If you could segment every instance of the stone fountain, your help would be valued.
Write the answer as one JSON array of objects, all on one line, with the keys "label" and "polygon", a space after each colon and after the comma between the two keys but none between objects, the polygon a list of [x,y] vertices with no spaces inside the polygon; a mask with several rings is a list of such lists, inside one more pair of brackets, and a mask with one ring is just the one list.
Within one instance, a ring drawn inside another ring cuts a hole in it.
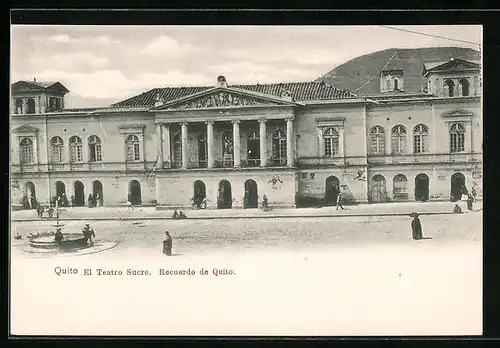
[{"label": "stone fountain", "polygon": [[81,232],[79,233],[63,233],[62,230],[65,225],[60,223],[58,202],[56,200],[56,224],[51,226],[56,227],[56,231],[34,236],[29,238],[29,245],[31,248],[40,250],[40,252],[55,251],[74,251],[91,247]]}]

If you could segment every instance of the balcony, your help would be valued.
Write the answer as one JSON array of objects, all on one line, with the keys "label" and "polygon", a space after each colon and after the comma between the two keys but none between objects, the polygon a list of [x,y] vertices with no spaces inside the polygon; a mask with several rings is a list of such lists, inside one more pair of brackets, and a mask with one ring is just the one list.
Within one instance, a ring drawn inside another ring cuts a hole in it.
[{"label": "balcony", "polygon": [[427,164],[446,163],[472,163],[482,161],[482,155],[475,153],[458,153],[436,154],[422,153],[424,154],[411,154],[405,155],[401,154],[387,155],[368,155],[368,163],[376,165],[391,164],[416,164],[423,163]]},{"label": "balcony", "polygon": [[297,160],[297,168],[311,168],[332,167],[339,166],[362,165],[360,166],[366,165],[366,156],[350,156],[348,157],[299,157]]}]

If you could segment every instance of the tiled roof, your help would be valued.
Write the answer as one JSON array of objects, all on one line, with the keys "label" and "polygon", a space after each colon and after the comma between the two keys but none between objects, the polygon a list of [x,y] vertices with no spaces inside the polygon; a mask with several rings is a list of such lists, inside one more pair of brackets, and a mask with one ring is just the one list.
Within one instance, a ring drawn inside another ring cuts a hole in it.
[{"label": "tiled roof", "polygon": [[[289,91],[294,101],[302,101],[325,100],[337,99],[356,98],[356,95],[346,90],[339,89],[333,86],[327,84],[316,82],[295,82],[293,83],[259,84],[251,85],[234,85],[229,87],[246,90],[257,93],[271,95],[277,97],[281,97],[283,90]],[[205,86],[203,87],[178,87],[156,88],[141,94],[117,103],[110,105],[113,107],[129,107],[146,106],[153,107],[158,94],[166,103],[197,93],[199,93],[214,88],[213,86]]]},{"label": "tiled roof", "polygon": [[27,85],[31,88],[41,89],[45,89],[45,90],[50,88],[55,89],[54,88],[62,91],[66,93],[69,92],[66,87],[59,82],[57,81],[35,81],[21,80],[12,84],[12,86],[13,90],[14,90],[20,87],[22,88]]},{"label": "tiled roof", "polygon": [[[426,70],[430,70],[437,67],[445,64],[450,62],[450,60],[446,61],[436,62],[428,63],[424,63],[424,67]],[[478,60],[465,60],[468,62],[480,65],[482,63]]]}]

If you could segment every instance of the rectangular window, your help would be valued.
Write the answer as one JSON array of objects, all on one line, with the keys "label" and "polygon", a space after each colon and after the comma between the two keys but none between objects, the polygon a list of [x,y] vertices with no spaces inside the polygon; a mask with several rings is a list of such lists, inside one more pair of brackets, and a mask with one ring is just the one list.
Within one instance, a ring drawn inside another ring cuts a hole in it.
[{"label": "rectangular window", "polygon": [[55,163],[59,163],[63,162],[63,148],[60,146],[53,146],[52,149],[52,161]]},{"label": "rectangular window", "polygon": [[452,153],[459,152],[464,152],[465,150],[464,134],[462,133],[453,133],[451,134],[450,135],[450,145],[451,149],[450,149]]},{"label": "rectangular window", "polygon": [[140,159],[139,145],[138,143],[134,143],[134,159],[135,161],[139,161]]},{"label": "rectangular window", "polygon": [[23,146],[21,149],[21,162],[24,163],[33,163],[33,150],[31,146]]},{"label": "rectangular window", "polygon": [[78,146],[71,146],[71,162],[82,162],[83,158],[82,153],[82,146],[80,145],[76,145]]},{"label": "rectangular window", "polygon": [[338,138],[334,137],[336,138],[325,138],[325,156],[328,157],[333,157],[338,154],[339,150],[338,148],[339,146],[338,142]]},{"label": "rectangular window", "polygon": [[379,137],[371,137],[371,153],[374,154],[384,154],[385,150],[384,148],[384,144],[381,138]]},{"label": "rectangular window", "polygon": [[128,144],[127,147],[127,161],[134,161],[134,148],[133,144]]},{"label": "rectangular window", "polygon": [[406,138],[403,136],[396,136],[392,137],[392,154],[404,154],[405,152],[405,146]]}]

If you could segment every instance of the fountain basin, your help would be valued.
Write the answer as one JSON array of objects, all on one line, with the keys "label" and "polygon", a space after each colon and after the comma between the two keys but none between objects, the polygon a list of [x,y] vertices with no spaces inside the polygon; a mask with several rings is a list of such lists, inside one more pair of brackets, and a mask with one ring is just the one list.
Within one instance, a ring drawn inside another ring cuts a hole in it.
[{"label": "fountain basin", "polygon": [[85,237],[81,234],[70,234],[63,234],[64,239],[58,243],[54,239],[54,234],[34,237],[29,240],[29,245],[34,248],[43,249],[55,249],[66,250],[81,249],[89,247]]}]

